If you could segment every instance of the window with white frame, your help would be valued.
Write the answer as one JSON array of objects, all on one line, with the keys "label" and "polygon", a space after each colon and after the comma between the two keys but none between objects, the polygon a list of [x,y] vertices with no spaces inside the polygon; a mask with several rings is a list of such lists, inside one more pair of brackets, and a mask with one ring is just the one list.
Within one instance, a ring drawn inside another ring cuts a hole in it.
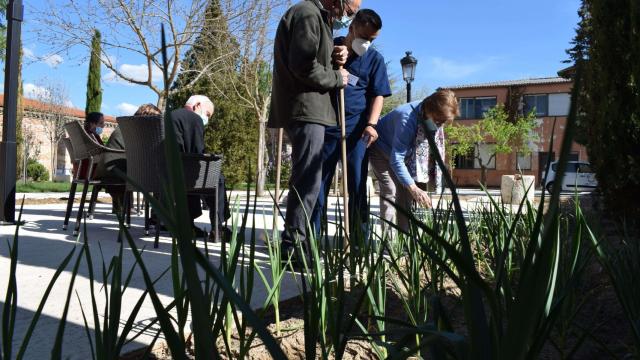
[{"label": "window with white frame", "polygon": [[570,93],[559,93],[557,94],[548,94],[548,116],[568,116],[570,105]]},{"label": "window with white frame", "polygon": [[496,169],[496,160],[494,155],[495,149],[495,144],[479,144],[476,148],[476,158],[474,164],[475,168],[479,169],[481,166],[480,159],[487,168],[492,169]]},{"label": "window with white frame", "polygon": [[477,97],[475,98],[460,98],[459,100],[460,114],[459,119],[482,119],[485,112],[497,105],[497,97]]},{"label": "window with white frame", "polygon": [[539,94],[535,95],[526,95],[523,97],[524,105],[523,109],[525,114],[530,113],[534,108],[536,117],[543,117],[548,115],[549,100],[549,96],[546,94]]},{"label": "window with white frame", "polygon": [[516,170],[531,170],[532,166],[532,154],[530,153],[528,154],[520,153],[521,152],[517,153]]}]

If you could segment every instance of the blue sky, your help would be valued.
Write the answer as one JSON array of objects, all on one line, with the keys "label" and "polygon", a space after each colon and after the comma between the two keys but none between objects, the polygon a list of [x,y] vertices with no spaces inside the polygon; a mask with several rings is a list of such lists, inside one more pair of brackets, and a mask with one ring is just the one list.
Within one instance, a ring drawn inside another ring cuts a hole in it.
[{"label": "blue sky", "polygon": [[[566,59],[565,49],[569,47],[578,20],[577,12],[580,0],[550,0],[528,1],[498,0],[480,1],[464,0],[435,1],[431,0],[363,0],[363,6],[376,10],[383,18],[383,29],[375,44],[390,63],[390,73],[401,80],[400,60],[409,49],[418,60],[417,77],[414,87],[428,91],[441,86],[523,78],[556,76],[556,71],[566,66],[562,61]],[[51,50],[33,32],[32,10],[43,6],[45,0],[36,0],[25,7],[25,22],[23,26],[23,41],[28,57],[23,73],[25,90],[33,93],[44,81],[63,83],[69,94],[70,103],[79,108],[84,108],[86,81],[88,66],[82,55],[83,48],[70,49],[69,53],[48,56]],[[103,112],[112,115],[126,114],[136,105],[157,100],[156,95],[146,87],[129,85],[104,79]],[[132,71],[141,70],[142,59],[119,53],[118,64],[131,66]],[[103,78],[107,78],[107,71],[103,68]]]}]

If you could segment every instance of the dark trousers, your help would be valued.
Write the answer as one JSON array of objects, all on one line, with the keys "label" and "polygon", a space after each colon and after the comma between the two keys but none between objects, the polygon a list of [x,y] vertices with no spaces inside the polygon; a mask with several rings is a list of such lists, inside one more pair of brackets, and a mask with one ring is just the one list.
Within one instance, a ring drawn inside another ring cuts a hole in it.
[{"label": "dark trousers", "polygon": [[322,151],[324,140],[325,126],[311,123],[298,122],[284,129],[292,145],[292,153],[291,157],[292,165],[287,200],[285,222],[285,231],[283,235],[283,241],[285,246],[291,245],[293,241],[305,241],[308,237],[307,224],[314,208],[320,191],[322,172]]},{"label": "dark trousers", "polygon": [[[349,195],[349,210],[352,232],[356,223],[362,224],[365,230],[369,215],[369,208],[367,202],[366,185],[368,168],[368,164],[366,143],[361,139],[362,129],[357,129],[347,135],[347,183]],[[332,182],[338,162],[341,158],[341,134],[339,128],[328,128],[325,133],[323,150],[322,181],[318,199],[312,217],[312,223],[315,227],[316,233],[321,233],[321,218],[326,215],[326,205]]]},{"label": "dark trousers", "polygon": [[202,215],[201,200],[203,198],[209,209],[209,217],[212,230],[213,228],[217,217],[218,225],[221,226],[230,216],[230,211],[226,195],[225,180],[224,176],[221,173],[217,190],[218,202],[216,205],[214,196],[188,195],[187,200],[190,215],[192,219],[195,219]]}]

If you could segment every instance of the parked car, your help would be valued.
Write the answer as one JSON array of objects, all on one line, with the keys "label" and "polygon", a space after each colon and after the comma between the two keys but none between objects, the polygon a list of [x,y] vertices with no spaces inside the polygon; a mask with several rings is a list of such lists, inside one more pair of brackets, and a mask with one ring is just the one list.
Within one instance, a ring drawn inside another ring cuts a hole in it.
[{"label": "parked car", "polygon": [[[561,191],[594,191],[598,184],[594,173],[591,169],[589,162],[574,161],[570,161],[567,163],[566,172],[563,181]],[[545,188],[550,194],[555,180],[558,163],[557,161],[550,163],[550,170],[545,183]],[[544,172],[543,175],[543,180],[544,179]]]}]

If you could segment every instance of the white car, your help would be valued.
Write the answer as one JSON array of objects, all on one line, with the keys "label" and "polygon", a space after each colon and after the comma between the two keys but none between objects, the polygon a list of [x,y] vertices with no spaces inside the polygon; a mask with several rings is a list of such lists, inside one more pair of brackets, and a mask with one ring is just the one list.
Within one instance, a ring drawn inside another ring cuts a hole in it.
[{"label": "white car", "polygon": [[[595,174],[591,169],[589,162],[573,161],[568,161],[561,189],[563,191],[593,191],[598,185]],[[550,163],[550,169],[544,187],[550,193],[553,191],[552,187],[555,181],[558,162],[557,161]]]}]

